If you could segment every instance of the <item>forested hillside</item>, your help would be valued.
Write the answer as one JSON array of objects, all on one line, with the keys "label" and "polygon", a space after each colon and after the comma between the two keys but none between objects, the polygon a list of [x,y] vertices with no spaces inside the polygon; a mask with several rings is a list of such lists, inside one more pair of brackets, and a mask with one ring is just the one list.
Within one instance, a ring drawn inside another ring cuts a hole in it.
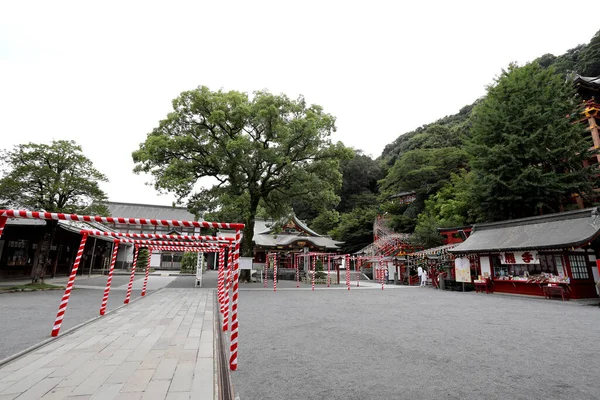
[{"label": "forested hillside", "polygon": [[[600,31],[586,44],[579,45],[558,56],[546,54],[523,66],[511,64],[499,74],[485,96],[462,108],[459,112],[400,135],[395,141],[386,146],[381,156],[375,161],[356,150],[354,158],[342,164],[344,184],[339,194],[340,202],[335,210],[319,210],[310,204],[296,204],[294,208],[299,216],[307,220],[317,229],[347,243],[345,251],[355,251],[372,241],[372,223],[378,214],[386,214],[390,219],[391,226],[398,232],[414,232],[412,241],[427,247],[439,244],[441,239],[434,228],[455,226],[556,212],[574,207],[573,196],[580,196],[586,205],[592,204],[591,189],[596,179],[589,168],[583,167],[582,161],[589,156],[590,141],[585,125],[576,122],[580,115],[582,99],[578,97],[573,82],[574,75],[600,76]],[[416,192],[416,200],[408,205],[401,205],[391,197],[398,192]]]}]

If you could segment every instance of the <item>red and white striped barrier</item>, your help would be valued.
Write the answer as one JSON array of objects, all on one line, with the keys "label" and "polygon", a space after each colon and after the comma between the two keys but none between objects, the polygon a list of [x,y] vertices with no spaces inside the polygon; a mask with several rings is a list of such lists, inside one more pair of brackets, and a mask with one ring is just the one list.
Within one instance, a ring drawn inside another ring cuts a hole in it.
[{"label": "red and white striped barrier", "polygon": [[231,281],[231,274],[233,257],[232,254],[232,248],[228,248],[227,269],[226,267],[227,272],[225,278],[225,282],[224,305],[224,311],[225,309],[223,320],[223,324],[222,328],[225,333],[228,329],[228,324],[230,304],[230,298],[229,294]]},{"label": "red and white striped barrier", "polygon": [[141,239],[151,239],[155,238],[166,239],[197,240],[206,241],[215,241],[229,243],[233,242],[234,238],[216,236],[194,235],[179,235],[157,234],[145,234],[113,232],[109,232],[97,230],[81,230],[81,233],[86,233],[90,236],[102,236],[134,238]]},{"label": "red and white striped barrier", "polygon": [[350,256],[348,255],[347,254],[345,258],[346,262],[346,282],[347,290],[350,290]]},{"label": "red and white striped barrier", "polygon": [[188,227],[211,228],[242,230],[245,224],[237,223],[226,223],[202,221],[163,220],[136,218],[129,218],[94,216],[78,215],[74,214],[54,213],[19,210],[0,210],[0,217],[36,219],[57,220],[66,220],[88,222],[94,222],[118,224],[141,225],[170,226],[168,227]]},{"label": "red and white striped barrier", "polygon": [[232,306],[231,328],[230,343],[230,370],[234,371],[237,370],[238,360],[238,300],[239,278],[239,255],[241,236],[240,230],[236,230],[235,245],[233,264],[234,262],[233,271],[234,274],[233,279]]},{"label": "red and white striped barrier", "polygon": [[114,268],[116,261],[119,245],[119,241],[118,239],[113,242],[113,248],[107,281],[101,305],[100,311],[100,315],[104,315],[106,310],[108,300],[110,291]]},{"label": "red and white striped barrier", "polygon": [[150,266],[152,254],[152,248],[148,249],[148,256],[145,273],[145,276],[142,289],[141,296],[145,296],[146,292],[148,279]]},{"label": "red and white striped barrier", "polygon": [[128,284],[127,293],[124,302],[124,304],[128,304],[130,300],[133,283],[133,279],[134,280],[137,261],[139,254],[139,246],[135,246],[133,261],[132,265],[132,269],[129,282]]},{"label": "red and white striped barrier", "polygon": [[296,278],[296,288],[299,288],[299,259],[298,257],[294,257],[295,266]]},{"label": "red and white striped barrier", "polygon": [[330,287],[331,277],[330,279],[331,263],[331,258],[329,255],[327,258],[327,287]]},{"label": "red and white striped barrier", "polygon": [[122,243],[132,243],[138,245],[143,245],[144,248],[147,245],[160,245],[173,246],[196,247],[203,247],[220,246],[225,247],[230,244],[224,242],[222,243],[191,242],[177,241],[163,241],[153,240],[131,239],[126,239],[120,239]]},{"label": "red and white striped barrier", "polygon": [[82,237],[80,244],[73,266],[64,294],[62,298],[54,325],[51,334],[52,337],[56,337],[59,333],[70,296],[74,283],[76,275],[83,253],[85,246],[86,241],[88,236],[85,233]]},{"label": "red and white striped barrier", "polygon": [[224,315],[224,248],[220,248],[218,256],[219,256],[218,265],[218,296],[220,313]]},{"label": "red and white striped barrier", "polygon": [[313,256],[312,259],[312,291],[316,290],[315,289],[315,284],[316,266],[316,260],[317,256]]},{"label": "red and white striped barrier", "polygon": [[278,269],[277,260],[277,253],[273,253],[273,266],[274,270],[273,287],[274,291],[276,291],[277,287],[277,267]]}]

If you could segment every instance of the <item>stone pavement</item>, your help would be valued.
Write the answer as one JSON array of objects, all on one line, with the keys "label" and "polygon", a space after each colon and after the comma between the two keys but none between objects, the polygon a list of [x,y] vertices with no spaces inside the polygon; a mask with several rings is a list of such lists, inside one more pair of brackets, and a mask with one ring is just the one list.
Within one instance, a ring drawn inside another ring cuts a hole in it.
[{"label": "stone pavement", "polygon": [[166,288],[120,309],[68,335],[60,336],[49,344],[0,367],[0,400],[29,399],[212,399],[217,394],[213,321],[214,299],[213,289],[172,289]]}]

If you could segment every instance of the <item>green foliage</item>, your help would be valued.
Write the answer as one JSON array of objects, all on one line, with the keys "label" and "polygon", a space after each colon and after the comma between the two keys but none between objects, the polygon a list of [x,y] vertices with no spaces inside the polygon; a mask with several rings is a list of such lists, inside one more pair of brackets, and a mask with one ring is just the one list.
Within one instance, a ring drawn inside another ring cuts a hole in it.
[{"label": "green foliage", "polygon": [[429,248],[439,246],[443,244],[443,238],[437,230],[439,225],[437,219],[433,216],[427,213],[423,213],[418,216],[418,221],[410,241],[413,246],[420,246],[424,248]]},{"label": "green foliage", "polygon": [[576,108],[579,102],[572,85],[555,72],[553,67],[544,69],[536,62],[521,67],[511,64],[497,79],[495,85],[489,87],[487,96],[483,102],[476,107],[472,119],[472,132],[468,150],[472,157],[471,164],[474,188],[473,193],[486,220],[497,220],[535,215],[540,213],[557,212],[572,192],[583,195],[590,190],[590,170],[581,166],[582,162],[590,156],[588,149],[590,145],[584,127],[573,122],[567,115],[576,115]]},{"label": "green foliage", "polygon": [[196,270],[198,258],[199,253],[193,252],[185,252],[182,257],[181,266],[181,271],[190,272],[192,272]]},{"label": "green foliage", "polygon": [[[243,221],[246,225],[242,247],[243,254],[251,255],[254,220],[260,205],[273,219],[289,214],[291,199],[299,198],[319,206],[318,209],[332,208],[340,201],[337,192],[341,184],[340,160],[349,157],[349,151],[340,144],[331,144],[330,136],[335,129],[335,118],[316,105],[308,105],[302,97],[292,100],[284,95],[274,95],[265,91],[255,92],[251,100],[245,93],[233,91],[225,92],[221,91],[213,92],[203,86],[191,91],[183,92],[173,103],[173,110],[148,136],[146,140],[133,155],[136,166],[135,171],[153,174],[156,189],[175,193],[180,201],[189,198],[189,208],[198,215],[205,214],[226,216],[228,221]],[[195,191],[198,178],[210,177],[215,184]]]},{"label": "green foliage", "polygon": [[146,248],[140,248],[139,250],[138,257],[136,265],[136,270],[139,271],[145,271],[147,265],[149,264],[150,260],[150,254],[148,249]]},{"label": "green foliage", "polygon": [[95,169],[92,163],[82,152],[82,148],[73,141],[52,141],[51,145],[30,143],[17,145],[12,150],[6,151],[0,156],[3,165],[2,178],[0,182],[0,203],[16,208],[21,208],[51,212],[101,214],[107,215],[106,207],[102,203],[107,200],[105,193],[100,189],[98,182],[108,180],[105,176]]},{"label": "green foliage", "polygon": [[347,253],[353,253],[373,242],[373,224],[377,216],[377,208],[374,206],[370,208],[356,208],[347,213],[341,214],[339,224],[330,232],[333,238],[345,242],[342,248],[342,252]]},{"label": "green foliage", "polygon": [[598,31],[591,40],[589,44],[582,48],[579,54],[576,67],[578,74],[585,76],[594,77],[600,75],[600,31]]}]

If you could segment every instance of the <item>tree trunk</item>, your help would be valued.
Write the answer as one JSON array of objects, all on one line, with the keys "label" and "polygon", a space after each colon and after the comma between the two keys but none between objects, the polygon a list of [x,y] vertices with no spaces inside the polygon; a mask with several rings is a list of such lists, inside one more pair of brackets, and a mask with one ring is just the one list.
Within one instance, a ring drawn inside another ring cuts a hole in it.
[{"label": "tree trunk", "polygon": [[[259,201],[253,196],[251,196],[251,201],[248,220],[244,221],[245,225],[243,232],[243,236],[241,244],[241,256],[248,257],[253,257],[253,235],[254,231],[255,219]],[[245,282],[250,282],[251,278],[251,270],[240,270],[240,281]]]},{"label": "tree trunk", "polygon": [[45,275],[47,267],[50,265],[51,261],[49,258],[51,247],[56,231],[59,222],[55,220],[47,220],[43,235],[36,249],[34,256],[31,275],[32,279],[32,283],[44,282]]}]

